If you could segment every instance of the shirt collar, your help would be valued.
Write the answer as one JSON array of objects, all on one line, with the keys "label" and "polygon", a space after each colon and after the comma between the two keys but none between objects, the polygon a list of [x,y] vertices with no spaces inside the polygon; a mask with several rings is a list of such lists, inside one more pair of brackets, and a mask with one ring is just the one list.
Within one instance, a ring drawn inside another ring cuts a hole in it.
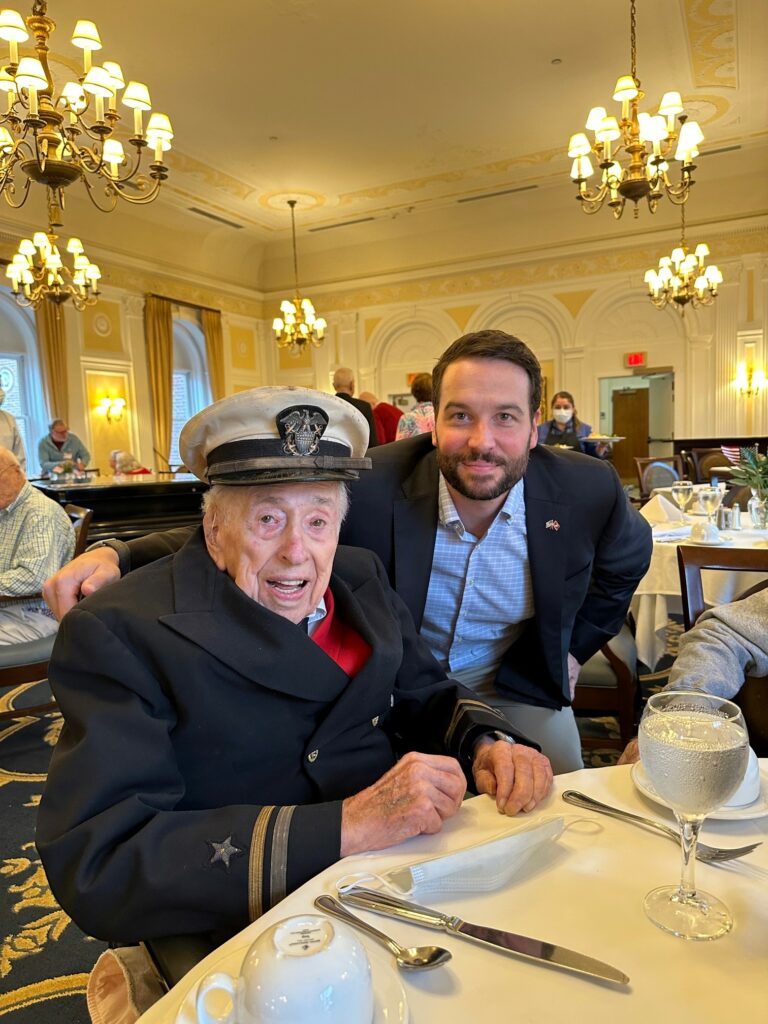
[{"label": "shirt collar", "polygon": [[[438,510],[438,516],[440,525],[453,529],[458,533],[465,531],[460,516],[451,497],[448,486],[441,471],[439,477]],[[511,522],[516,513],[522,508],[524,499],[524,482],[522,478],[511,488],[503,505],[497,514],[496,520],[502,519],[506,522]]]},{"label": "shirt collar", "polygon": [[307,617],[307,632],[310,637],[314,631],[327,614],[327,608],[324,595],[322,596],[314,611]]}]

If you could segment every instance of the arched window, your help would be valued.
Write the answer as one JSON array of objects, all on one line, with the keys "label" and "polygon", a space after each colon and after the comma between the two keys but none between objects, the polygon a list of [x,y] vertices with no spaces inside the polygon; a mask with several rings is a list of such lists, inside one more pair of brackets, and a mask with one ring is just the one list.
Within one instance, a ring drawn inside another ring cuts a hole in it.
[{"label": "arched window", "polygon": [[3,409],[15,417],[24,443],[27,456],[27,474],[34,476],[38,472],[37,445],[39,440],[47,432],[48,416],[44,401],[34,317],[31,309],[18,307],[9,288],[0,287],[0,384],[6,393]]},{"label": "arched window", "polygon": [[204,336],[201,328],[197,323],[174,317],[173,326],[172,426],[170,450],[170,462],[174,465],[181,463],[178,446],[180,431],[188,419],[211,402],[211,393],[208,375]]}]

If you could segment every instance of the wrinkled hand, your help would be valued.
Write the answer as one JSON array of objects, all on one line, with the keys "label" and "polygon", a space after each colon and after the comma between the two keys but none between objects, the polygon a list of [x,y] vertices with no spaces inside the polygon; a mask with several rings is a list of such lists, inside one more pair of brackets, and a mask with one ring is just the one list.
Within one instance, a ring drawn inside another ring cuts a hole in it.
[{"label": "wrinkled hand", "polygon": [[627,744],[618,761],[618,765],[623,765],[636,763],[640,760],[638,740],[636,736]]},{"label": "wrinkled hand", "polygon": [[521,744],[511,744],[505,741],[493,741],[489,738],[478,742],[472,768],[477,792],[495,796],[498,812],[512,816],[521,810],[530,811],[550,792],[553,780],[553,772],[548,758],[531,747]]},{"label": "wrinkled hand", "polygon": [[567,658],[567,666],[570,695],[571,701],[574,698],[576,686],[580,672],[581,665],[569,651]]},{"label": "wrinkled hand", "polygon": [[443,822],[454,815],[461,805],[466,789],[466,780],[457,760],[446,756],[410,752],[370,787],[342,802],[341,855],[346,856],[356,853],[385,848],[422,833],[434,834],[440,831]]},{"label": "wrinkled hand", "polygon": [[117,553],[111,548],[103,547],[82,554],[67,564],[44,583],[42,592],[46,602],[58,621],[77,603],[80,596],[87,596],[95,592],[105,585],[120,579],[120,573]]}]

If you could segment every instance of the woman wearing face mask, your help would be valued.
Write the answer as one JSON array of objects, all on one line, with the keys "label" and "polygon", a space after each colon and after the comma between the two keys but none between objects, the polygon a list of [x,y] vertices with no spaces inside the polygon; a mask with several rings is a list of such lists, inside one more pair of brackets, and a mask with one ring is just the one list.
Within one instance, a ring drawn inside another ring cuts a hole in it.
[{"label": "woman wearing face mask", "polygon": [[559,391],[554,396],[551,404],[552,418],[538,425],[539,443],[567,448],[605,459],[610,448],[609,444],[585,440],[592,432],[591,426],[578,419],[573,396],[568,391]]}]

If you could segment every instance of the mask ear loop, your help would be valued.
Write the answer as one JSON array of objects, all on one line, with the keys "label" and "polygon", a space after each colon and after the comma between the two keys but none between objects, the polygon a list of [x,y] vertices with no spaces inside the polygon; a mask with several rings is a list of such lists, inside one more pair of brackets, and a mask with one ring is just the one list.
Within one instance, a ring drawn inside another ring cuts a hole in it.
[{"label": "mask ear loop", "polygon": [[344,893],[357,886],[367,886],[373,883],[378,883],[382,890],[392,895],[399,896],[408,896],[413,894],[414,890],[413,884],[407,890],[394,886],[382,875],[371,872],[353,872],[343,876],[336,881],[335,885],[338,892]]},{"label": "mask ear loop", "polygon": [[[562,817],[564,821],[563,833],[572,827],[579,834],[596,834],[604,831],[604,824],[596,819],[582,815],[568,814],[563,814]],[[575,829],[576,825],[592,826],[588,828]]]}]

